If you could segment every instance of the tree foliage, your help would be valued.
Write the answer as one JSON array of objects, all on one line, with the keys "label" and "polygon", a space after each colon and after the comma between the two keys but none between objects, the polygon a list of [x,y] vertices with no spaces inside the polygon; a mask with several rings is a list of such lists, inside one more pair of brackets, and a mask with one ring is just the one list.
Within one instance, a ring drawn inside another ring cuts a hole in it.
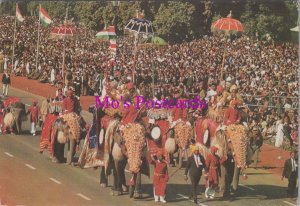
[{"label": "tree foliage", "polygon": [[[289,29],[297,26],[298,11],[295,3],[287,0],[278,0],[273,2],[257,0],[231,0],[221,1],[209,0],[201,1],[197,0],[181,1],[151,1],[144,0],[140,1],[122,1],[118,2],[104,1],[76,1],[72,2],[68,1],[41,1],[42,6],[46,9],[51,17],[59,19],[63,22],[67,6],[69,9],[69,19],[73,18],[75,23],[84,24],[87,28],[100,31],[106,25],[115,25],[118,33],[122,33],[124,27],[130,18],[134,17],[137,10],[144,10],[146,18],[153,21],[156,33],[171,42],[180,41],[199,37],[210,32],[211,25],[216,19],[227,16],[232,9],[233,17],[241,21],[245,27],[245,34],[251,37],[257,37],[262,38],[268,33],[274,40],[285,40],[289,38]],[[21,10],[24,15],[38,15],[39,1],[23,0],[19,2]],[[4,1],[0,5],[0,15],[9,16],[15,15],[15,0]]]}]

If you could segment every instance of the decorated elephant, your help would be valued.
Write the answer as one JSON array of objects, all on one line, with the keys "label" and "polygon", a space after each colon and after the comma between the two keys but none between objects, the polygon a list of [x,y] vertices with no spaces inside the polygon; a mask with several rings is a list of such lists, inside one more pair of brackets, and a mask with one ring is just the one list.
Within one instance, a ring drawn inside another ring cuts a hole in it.
[{"label": "decorated elephant", "polygon": [[73,161],[74,156],[76,152],[76,146],[79,145],[80,140],[86,136],[86,123],[83,118],[75,113],[70,113],[59,116],[53,124],[52,126],[51,135],[51,140],[53,143],[53,161],[56,162],[64,162],[64,148],[66,143],[68,143],[68,147],[67,164],[71,164]]},{"label": "decorated elephant", "polygon": [[20,101],[15,101],[6,105],[6,113],[3,120],[4,124],[4,133],[8,127],[12,133],[13,132],[16,131],[18,135],[19,134],[20,134],[22,130],[22,122],[27,120],[25,105],[25,104]]},{"label": "decorated elephant", "polygon": [[127,124],[122,126],[120,115],[114,114],[113,116],[105,114],[101,108],[90,107],[89,111],[94,114],[93,122],[88,135],[85,141],[83,152],[80,156],[79,161],[79,165],[84,168],[91,167],[100,167],[100,183],[102,187],[106,187],[108,184],[108,176],[112,174],[113,176],[113,180],[112,195],[119,195],[128,190],[125,178],[125,169],[128,164],[128,170],[132,173],[132,177],[129,182],[130,186],[130,197],[140,198],[141,194],[141,173],[149,175],[149,168],[146,157],[147,151],[145,136],[146,131],[144,126],[136,122]]},{"label": "decorated elephant", "polygon": [[[243,125],[231,125],[226,127],[221,127],[216,131],[210,146],[214,146],[218,148],[217,154],[220,158],[220,159],[224,158],[226,159],[229,155],[233,155],[234,161],[235,162],[233,170],[229,172],[233,172],[232,185],[233,192],[235,192],[238,188],[240,173],[242,172],[246,179],[245,170],[251,162],[252,157],[255,152],[261,146],[255,146],[258,140],[261,141],[263,137],[258,133],[251,131],[253,130],[248,131],[248,129]],[[221,190],[224,190],[226,177],[228,175],[224,165],[221,163],[220,169],[221,175],[219,184]],[[205,146],[201,143],[197,143],[200,149],[205,158],[210,151],[209,148]]]}]

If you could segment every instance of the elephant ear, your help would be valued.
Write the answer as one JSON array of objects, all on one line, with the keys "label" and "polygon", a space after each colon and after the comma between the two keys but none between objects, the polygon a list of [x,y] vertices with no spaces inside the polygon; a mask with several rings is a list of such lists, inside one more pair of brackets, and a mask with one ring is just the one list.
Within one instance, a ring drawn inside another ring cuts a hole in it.
[{"label": "elephant ear", "polygon": [[166,142],[165,143],[165,148],[168,153],[171,154],[175,153],[176,149],[176,145],[175,140],[174,138],[167,138]]}]

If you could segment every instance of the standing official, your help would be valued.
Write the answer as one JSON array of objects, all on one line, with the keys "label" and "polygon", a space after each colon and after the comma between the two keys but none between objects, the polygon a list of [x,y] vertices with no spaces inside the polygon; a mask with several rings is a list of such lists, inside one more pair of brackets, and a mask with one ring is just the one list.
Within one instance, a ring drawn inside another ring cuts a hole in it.
[{"label": "standing official", "polygon": [[188,159],[187,164],[185,171],[185,177],[186,181],[188,179],[187,175],[189,172],[189,175],[191,183],[191,193],[189,199],[194,199],[194,203],[198,204],[197,203],[197,189],[200,179],[202,175],[202,171],[205,167],[205,161],[203,156],[199,154],[199,148],[195,146],[191,148],[193,153]]},{"label": "standing official", "polygon": [[10,75],[6,72],[8,71],[5,71],[2,77],[3,90],[2,94],[4,95],[2,96],[7,96],[8,94],[9,85],[11,84]]},{"label": "standing official", "polygon": [[296,158],[295,152],[291,152],[290,155],[290,159],[288,159],[285,161],[284,168],[282,175],[282,181],[284,177],[288,179],[288,183],[287,196],[292,198],[294,194],[296,187],[298,175],[298,164]]}]

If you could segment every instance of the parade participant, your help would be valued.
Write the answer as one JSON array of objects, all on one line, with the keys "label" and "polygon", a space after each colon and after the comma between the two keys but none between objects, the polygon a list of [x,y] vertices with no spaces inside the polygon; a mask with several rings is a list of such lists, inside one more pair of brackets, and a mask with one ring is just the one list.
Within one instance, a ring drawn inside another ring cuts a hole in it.
[{"label": "parade participant", "polygon": [[188,158],[187,164],[184,175],[185,177],[186,182],[188,178],[187,175],[189,172],[189,175],[191,183],[191,193],[189,197],[189,199],[193,199],[195,204],[197,204],[197,189],[200,179],[202,175],[202,171],[205,167],[205,161],[203,156],[199,153],[199,149],[197,146],[193,146],[192,149],[193,155]]},{"label": "parade participant", "polygon": [[220,163],[219,157],[216,154],[218,148],[214,146],[212,146],[211,149],[211,154],[208,154],[205,162],[206,168],[206,170],[208,174],[208,185],[206,185],[207,189],[206,190],[206,196],[208,199],[207,192],[210,187],[211,188],[215,190],[218,188],[219,180],[219,174],[218,174]]},{"label": "parade participant", "polygon": [[34,137],[36,134],[36,127],[38,123],[40,110],[38,106],[36,105],[38,104],[37,100],[33,100],[33,105],[28,108],[28,112],[26,113],[30,113],[31,130],[30,132]]},{"label": "parade participant", "polygon": [[169,178],[167,164],[165,160],[165,158],[162,151],[158,151],[157,154],[152,156],[152,162],[154,165],[154,178],[153,176],[154,196],[155,202],[159,202],[166,203],[165,197],[166,195],[166,186]]},{"label": "parade participant", "polygon": [[2,76],[2,81],[3,87],[2,94],[3,96],[7,96],[8,94],[9,84],[10,86],[11,82],[10,76],[7,72],[6,70]]},{"label": "parade participant", "polygon": [[70,113],[75,112],[78,114],[79,114],[80,107],[79,102],[73,95],[73,91],[72,90],[68,90],[67,92],[67,96],[63,101],[63,113],[66,114]]},{"label": "parade participant", "polygon": [[222,174],[220,182],[224,184],[222,189],[224,190],[223,193],[223,198],[229,198],[230,196],[230,187],[232,183],[234,174],[235,163],[234,158],[232,154],[232,152],[230,148],[228,148],[228,150],[227,155],[220,160],[221,166],[221,174]]},{"label": "parade participant", "polygon": [[49,109],[50,105],[49,106],[50,101],[50,97],[49,97],[45,99],[44,99],[42,103],[40,112],[41,114],[41,118],[42,122],[44,122],[47,114],[49,113]]},{"label": "parade participant", "polygon": [[281,180],[282,178],[282,181],[284,177],[288,179],[288,183],[287,196],[291,198],[295,195],[294,194],[296,188],[298,176],[298,169],[297,156],[293,150],[290,154],[290,158],[285,161],[284,167]]},{"label": "parade participant", "polygon": [[239,124],[241,119],[240,113],[238,109],[238,105],[240,104],[239,100],[235,99],[231,101],[229,106],[226,110],[224,116],[224,122],[226,126],[230,125],[231,124]]}]

